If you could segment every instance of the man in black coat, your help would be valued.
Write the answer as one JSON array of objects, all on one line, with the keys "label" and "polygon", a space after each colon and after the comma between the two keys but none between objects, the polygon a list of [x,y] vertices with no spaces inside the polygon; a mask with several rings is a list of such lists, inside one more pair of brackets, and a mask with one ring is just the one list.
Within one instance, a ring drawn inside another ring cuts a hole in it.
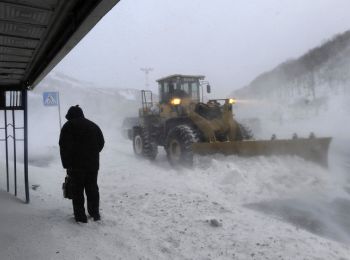
[{"label": "man in black coat", "polygon": [[85,118],[82,110],[78,105],[70,107],[65,118],[68,120],[61,129],[59,144],[62,163],[63,167],[67,170],[67,174],[72,177],[73,196],[72,200],[75,219],[78,222],[87,223],[87,218],[84,206],[84,189],[87,197],[87,207],[89,215],[96,221],[100,220],[99,205],[99,189],[97,183],[97,179],[99,167],[99,154],[104,146],[104,138],[101,130],[95,123]]}]

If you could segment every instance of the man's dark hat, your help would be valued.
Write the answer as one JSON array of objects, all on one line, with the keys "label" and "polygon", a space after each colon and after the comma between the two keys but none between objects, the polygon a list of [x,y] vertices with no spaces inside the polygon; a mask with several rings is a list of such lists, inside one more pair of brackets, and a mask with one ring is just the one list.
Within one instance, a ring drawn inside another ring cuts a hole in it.
[{"label": "man's dark hat", "polygon": [[80,105],[75,105],[77,106],[71,106],[68,111],[66,116],[65,116],[67,120],[69,120],[77,118],[84,118],[83,110],[78,106]]}]

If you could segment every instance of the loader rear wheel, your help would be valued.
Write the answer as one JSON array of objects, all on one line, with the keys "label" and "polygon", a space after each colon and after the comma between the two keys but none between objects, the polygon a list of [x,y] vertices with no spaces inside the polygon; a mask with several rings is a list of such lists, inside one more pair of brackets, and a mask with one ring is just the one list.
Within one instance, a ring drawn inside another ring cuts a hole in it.
[{"label": "loader rear wheel", "polygon": [[146,158],[150,160],[154,160],[156,158],[158,151],[158,147],[156,142],[154,141],[149,132],[148,129],[144,128],[140,128],[136,130],[134,130],[133,143],[133,149],[136,156],[142,157]]},{"label": "loader rear wheel", "polygon": [[166,141],[166,145],[165,147],[167,155],[168,160],[171,165],[176,166],[180,165],[191,166],[193,163],[193,157],[192,144],[199,141],[197,131],[189,126],[185,125],[180,125],[169,131]]}]

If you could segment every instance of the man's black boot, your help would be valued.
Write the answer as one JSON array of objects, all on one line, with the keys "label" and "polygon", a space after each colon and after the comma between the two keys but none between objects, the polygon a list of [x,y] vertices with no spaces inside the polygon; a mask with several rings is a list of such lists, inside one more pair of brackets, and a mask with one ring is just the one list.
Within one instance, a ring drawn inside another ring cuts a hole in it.
[{"label": "man's black boot", "polygon": [[94,221],[100,221],[101,219],[101,218],[100,214],[98,214],[93,216],[92,216]]},{"label": "man's black boot", "polygon": [[85,216],[81,216],[83,217],[75,217],[76,222],[87,223],[88,221],[87,222],[87,217]]}]

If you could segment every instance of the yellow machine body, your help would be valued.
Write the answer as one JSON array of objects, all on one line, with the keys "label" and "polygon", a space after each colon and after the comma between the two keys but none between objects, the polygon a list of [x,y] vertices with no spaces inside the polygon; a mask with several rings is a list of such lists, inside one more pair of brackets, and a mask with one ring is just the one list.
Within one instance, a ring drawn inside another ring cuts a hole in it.
[{"label": "yellow machine body", "polygon": [[[180,163],[190,157],[194,154],[204,155],[218,153],[227,155],[254,156],[277,155],[293,155],[327,166],[328,162],[328,153],[331,137],[316,138],[313,133],[307,138],[299,138],[295,135],[292,139],[278,140],[274,138],[270,140],[255,140],[244,134],[243,126],[236,121],[232,110],[234,99],[215,99],[204,103],[200,96],[200,80],[204,80],[204,76],[195,76],[173,75],[159,80],[159,103],[148,102],[146,96],[147,91],[142,91],[142,107],[140,111],[140,126],[133,127],[135,131],[130,133],[130,140],[134,135],[134,146],[149,158],[154,159],[157,153],[156,146],[164,146],[172,164]],[[144,138],[145,142],[135,142]],[[144,147],[136,145],[146,143]],[[141,133],[136,136],[134,132]]]}]

